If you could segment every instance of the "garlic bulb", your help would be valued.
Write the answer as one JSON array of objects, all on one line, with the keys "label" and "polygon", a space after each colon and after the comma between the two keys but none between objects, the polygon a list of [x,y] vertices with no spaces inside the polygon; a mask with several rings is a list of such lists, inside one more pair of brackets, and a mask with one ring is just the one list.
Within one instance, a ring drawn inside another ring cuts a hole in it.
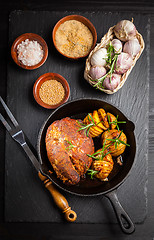
[{"label": "garlic bulb", "polygon": [[97,66],[104,66],[106,65],[107,53],[107,49],[105,48],[100,48],[100,49],[93,53],[93,55],[91,57],[91,64],[92,66],[96,65]]},{"label": "garlic bulb", "polygon": [[109,75],[106,79],[105,77],[105,80],[103,82],[103,86],[105,89],[114,90],[119,85],[121,77],[121,75],[117,74],[112,74],[111,78],[111,80]]},{"label": "garlic bulb", "polygon": [[115,32],[116,37],[122,41],[127,41],[133,39],[136,35],[136,28],[135,26],[131,21],[127,20],[123,20],[119,22],[118,22],[115,27],[114,30],[114,34]]},{"label": "garlic bulb", "polygon": [[117,61],[115,65],[115,69],[114,67],[116,73],[121,74],[125,73],[132,65],[133,64],[133,60],[131,56],[127,53],[122,52],[120,55],[118,55]]},{"label": "garlic bulb", "polygon": [[106,74],[106,69],[102,66],[93,66],[90,68],[89,75],[90,75],[92,79],[98,79],[102,77]]},{"label": "garlic bulb", "polygon": [[124,44],[123,52],[127,53],[133,57],[135,57],[139,52],[141,48],[141,47],[137,38],[136,38],[132,40],[130,40]]},{"label": "garlic bulb", "polygon": [[122,42],[118,39],[113,39],[111,42],[112,46],[113,46],[116,53],[120,53],[122,50]]}]

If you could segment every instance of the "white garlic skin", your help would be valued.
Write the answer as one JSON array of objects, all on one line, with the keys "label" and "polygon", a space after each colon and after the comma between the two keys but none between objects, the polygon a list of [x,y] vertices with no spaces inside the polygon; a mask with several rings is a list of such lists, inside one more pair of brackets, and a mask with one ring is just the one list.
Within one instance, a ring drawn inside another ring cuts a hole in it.
[{"label": "white garlic skin", "polygon": [[115,65],[115,68],[114,69],[117,74],[122,74],[126,72],[132,65],[133,64],[133,60],[131,56],[127,53],[122,52],[122,53],[118,55],[117,61]]},{"label": "white garlic skin", "polygon": [[127,41],[124,45],[123,52],[128,53],[130,56],[135,57],[139,52],[141,48],[141,47],[137,38],[134,38],[134,39]]},{"label": "white garlic skin", "polygon": [[113,46],[116,53],[121,53],[122,51],[122,46],[123,48],[122,43],[119,39],[113,39],[111,42],[112,46]]},{"label": "white garlic skin", "polygon": [[94,66],[94,65],[99,66],[105,66],[106,64],[106,60],[108,56],[107,55],[107,49],[105,48],[100,48],[100,49],[93,53],[93,55],[91,57],[91,65]]},{"label": "white garlic skin", "polygon": [[119,22],[118,22],[115,27],[114,30],[114,32],[117,38],[120,39],[120,40],[126,42],[124,41],[133,40],[131,39],[135,38],[136,34],[136,28],[135,26],[131,21],[127,20],[123,20]]},{"label": "white garlic skin", "polygon": [[121,75],[117,74],[113,73],[115,74],[112,74],[111,79],[110,81],[110,76],[109,76],[106,78],[105,79],[103,82],[103,86],[104,88],[109,90],[113,90],[117,88],[119,84],[121,79]]},{"label": "white garlic skin", "polygon": [[90,69],[89,74],[91,77],[91,78],[95,80],[96,79],[98,79],[102,77],[106,74],[106,69],[102,66],[92,66]]}]

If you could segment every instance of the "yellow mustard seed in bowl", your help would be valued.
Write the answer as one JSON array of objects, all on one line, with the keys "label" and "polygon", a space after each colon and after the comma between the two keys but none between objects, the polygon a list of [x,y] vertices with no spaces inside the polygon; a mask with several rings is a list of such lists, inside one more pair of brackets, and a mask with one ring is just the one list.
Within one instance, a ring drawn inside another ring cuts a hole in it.
[{"label": "yellow mustard seed in bowl", "polygon": [[41,86],[39,90],[39,95],[42,101],[47,104],[50,105],[55,105],[60,103],[63,99],[65,95],[65,90],[63,86],[59,81],[52,79],[50,80],[48,80],[44,82]]}]

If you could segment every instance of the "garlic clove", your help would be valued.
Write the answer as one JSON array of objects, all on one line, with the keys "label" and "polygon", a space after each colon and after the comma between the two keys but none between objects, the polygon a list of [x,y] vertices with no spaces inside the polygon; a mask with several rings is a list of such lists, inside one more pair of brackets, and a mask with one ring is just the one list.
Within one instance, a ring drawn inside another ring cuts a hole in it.
[{"label": "garlic clove", "polygon": [[124,42],[132,39],[135,38],[136,34],[136,28],[134,24],[132,24],[134,23],[128,20],[123,20],[119,22],[118,22],[115,27],[114,30],[114,32],[117,38]]},{"label": "garlic clove", "polygon": [[139,52],[141,48],[141,47],[137,38],[135,38],[135,39],[127,41],[124,45],[123,52],[128,53],[130,56],[135,57]]},{"label": "garlic clove", "polygon": [[93,55],[91,57],[91,64],[92,66],[96,65],[97,66],[104,66],[106,65],[107,53],[107,49],[105,48],[100,48],[100,49],[93,53]]},{"label": "garlic clove", "polygon": [[118,74],[122,74],[126,72],[132,65],[133,64],[133,60],[131,56],[127,53],[122,52],[120,55],[118,55],[117,61],[115,67],[115,72]]},{"label": "garlic clove", "polygon": [[119,39],[113,39],[111,42],[112,46],[113,46],[116,53],[118,53],[122,52],[122,46],[123,48],[122,43]]},{"label": "garlic clove", "polygon": [[109,75],[106,79],[105,77],[105,80],[103,82],[103,87],[106,89],[110,90],[114,90],[119,84],[121,79],[121,75],[117,74],[112,74],[111,78],[111,80]]},{"label": "garlic clove", "polygon": [[90,75],[92,79],[98,79],[102,77],[106,74],[106,69],[102,66],[93,66],[90,68],[89,75]]}]

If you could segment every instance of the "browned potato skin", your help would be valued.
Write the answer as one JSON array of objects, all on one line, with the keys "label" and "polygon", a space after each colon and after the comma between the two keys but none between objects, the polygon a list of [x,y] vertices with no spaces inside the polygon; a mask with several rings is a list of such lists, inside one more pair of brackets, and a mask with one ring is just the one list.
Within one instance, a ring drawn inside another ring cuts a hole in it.
[{"label": "browned potato skin", "polygon": [[[114,122],[116,119],[116,117],[112,114],[108,112],[107,111],[107,116],[110,120],[110,122]],[[116,124],[110,124],[110,128],[113,129],[117,128],[116,127]]]},{"label": "browned potato skin", "polygon": [[[97,110],[92,111],[94,112],[89,114],[92,116],[92,117],[96,125],[95,126],[91,126],[89,132],[90,136],[92,137],[96,137],[100,135],[101,133],[109,128],[109,124],[108,122],[107,115],[104,109],[101,108]],[[83,121],[86,125],[90,124],[92,120],[90,119],[88,119],[88,114]]]},{"label": "browned potato skin", "polygon": [[101,109],[98,109],[98,113],[100,121],[102,121],[104,126],[104,128],[102,129],[107,130],[109,127],[109,125],[106,112],[105,111],[103,108],[99,108]]},{"label": "browned potato skin", "polygon": [[[94,174],[96,175],[94,176],[102,181],[105,181],[109,180],[107,178],[111,172],[113,168],[114,162],[113,162],[111,154],[110,153],[106,155],[103,159],[103,161],[100,157],[100,160],[94,160],[92,164],[92,167],[91,168],[96,171],[98,171],[98,173]],[[97,157],[101,156],[99,152],[99,154],[95,156]],[[104,153],[105,155],[107,152],[107,150],[105,150]],[[101,151],[101,149],[97,150],[100,151]]]},{"label": "browned potato skin", "polygon": [[[107,140],[106,139],[113,139],[118,138],[118,137],[121,132],[119,129],[119,131],[116,129],[111,129],[113,130],[106,131],[102,134],[101,139],[102,146],[104,144],[105,140],[106,140],[106,141],[105,148],[110,144],[113,144],[107,148],[109,152],[110,151],[111,151],[111,155],[114,157],[121,155],[124,151],[126,147],[126,145],[122,144],[123,143],[117,144],[117,148],[115,148],[114,142],[109,141]],[[121,136],[120,136],[119,140],[124,141],[126,143],[127,143],[127,139],[126,135],[122,132]]]},{"label": "browned potato skin", "polygon": [[[94,113],[96,116],[96,112],[98,111],[93,111],[95,112],[89,114],[93,117],[93,118],[96,125],[97,126],[94,126],[90,127],[89,134],[91,137],[95,137],[100,135],[103,131],[101,127],[100,127],[98,123],[99,123],[99,118],[97,121],[94,117]],[[88,118],[88,114],[83,121],[84,123],[88,125],[89,124],[91,123]]]}]

